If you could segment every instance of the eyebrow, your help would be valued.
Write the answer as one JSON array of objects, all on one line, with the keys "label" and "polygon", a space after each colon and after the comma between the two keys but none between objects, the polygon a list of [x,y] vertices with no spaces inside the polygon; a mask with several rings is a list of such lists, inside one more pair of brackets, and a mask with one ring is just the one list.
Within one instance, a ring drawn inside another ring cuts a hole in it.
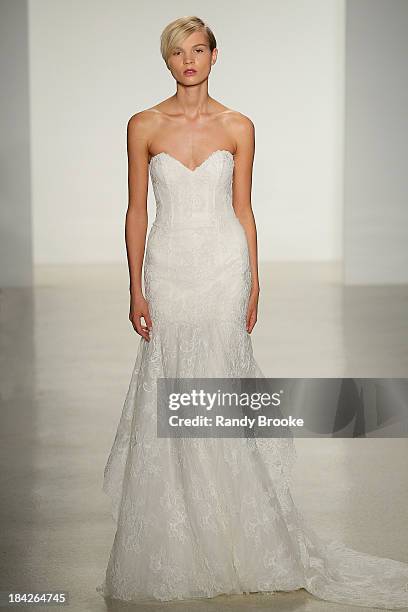
[{"label": "eyebrow", "polygon": [[[208,44],[206,43],[199,43],[194,45],[193,44],[192,48],[199,46],[208,46]],[[182,50],[182,48],[180,47],[175,47],[174,50]]]}]

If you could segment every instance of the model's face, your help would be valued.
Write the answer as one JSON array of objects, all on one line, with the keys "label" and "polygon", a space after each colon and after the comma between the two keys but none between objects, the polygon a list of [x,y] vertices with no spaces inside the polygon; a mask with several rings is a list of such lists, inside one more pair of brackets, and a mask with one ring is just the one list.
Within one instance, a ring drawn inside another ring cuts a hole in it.
[{"label": "model's face", "polygon": [[196,85],[207,78],[217,57],[217,49],[214,49],[211,53],[206,34],[202,32],[194,32],[189,36],[178,47],[173,50],[168,60],[169,67],[172,74],[177,81],[185,85]]}]

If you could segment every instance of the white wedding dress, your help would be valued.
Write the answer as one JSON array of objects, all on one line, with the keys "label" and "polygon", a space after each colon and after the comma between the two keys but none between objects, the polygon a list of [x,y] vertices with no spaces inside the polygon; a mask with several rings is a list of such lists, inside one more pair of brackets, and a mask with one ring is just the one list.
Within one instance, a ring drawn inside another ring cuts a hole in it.
[{"label": "white wedding dress", "polygon": [[110,496],[117,529],[103,583],[95,588],[102,596],[132,601],[208,598],[223,594],[287,591],[303,588],[318,598],[339,603],[389,609],[408,607],[408,564],[355,551],[336,541],[324,541],[307,525],[294,504],[289,487],[291,470],[296,457],[293,438],[157,438],[156,378],[264,377],[253,356],[250,334],[246,332],[246,313],[251,283],[247,238],[232,206],[233,155],[227,150],[216,150],[193,171],[165,151],[151,158],[150,173],[156,201],[156,218],[147,239],[144,271],[145,294],[152,320],[151,342],[141,338],[127,396],[104,474],[103,490]]}]

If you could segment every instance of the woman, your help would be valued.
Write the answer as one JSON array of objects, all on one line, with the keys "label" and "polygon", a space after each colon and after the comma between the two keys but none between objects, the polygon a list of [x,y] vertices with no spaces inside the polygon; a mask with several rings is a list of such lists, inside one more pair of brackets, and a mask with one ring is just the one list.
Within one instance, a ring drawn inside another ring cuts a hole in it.
[{"label": "woman", "polygon": [[[303,588],[319,598],[335,602],[392,609],[408,606],[408,564],[359,553],[336,542],[324,542],[308,527],[294,505],[288,485],[295,454],[292,438],[178,438],[157,436],[156,387],[157,378],[264,378],[253,356],[250,334],[256,324],[259,291],[256,230],[251,204],[251,182],[254,151],[254,124],[245,116],[227,108],[208,95],[208,77],[217,57],[216,40],[210,28],[198,17],[184,17],[169,24],[161,35],[161,53],[177,84],[177,93],[151,109],[135,114],[128,123],[129,205],[126,221],[126,239],[130,276],[130,321],[141,338],[136,361],[116,436],[105,468],[104,491],[110,495],[117,528],[104,581],[97,589],[104,596],[131,601],[185,599],[254,592],[290,591]],[[147,226],[146,204],[149,169],[157,205],[156,217],[148,237],[144,272],[145,298],[142,291],[141,274]]]}]

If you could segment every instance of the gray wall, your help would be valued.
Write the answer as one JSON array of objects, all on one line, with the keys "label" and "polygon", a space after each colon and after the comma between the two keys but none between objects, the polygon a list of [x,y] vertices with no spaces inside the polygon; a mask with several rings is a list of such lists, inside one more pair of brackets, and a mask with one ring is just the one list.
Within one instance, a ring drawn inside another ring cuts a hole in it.
[{"label": "gray wall", "polygon": [[346,68],[344,220],[344,274],[346,284],[383,284],[408,282],[408,37],[408,0],[348,0],[346,7]]},{"label": "gray wall", "polygon": [[0,0],[0,79],[2,91],[0,113],[0,287],[32,285],[32,236],[30,190],[30,141],[29,94],[28,27],[28,13],[26,0]]}]

